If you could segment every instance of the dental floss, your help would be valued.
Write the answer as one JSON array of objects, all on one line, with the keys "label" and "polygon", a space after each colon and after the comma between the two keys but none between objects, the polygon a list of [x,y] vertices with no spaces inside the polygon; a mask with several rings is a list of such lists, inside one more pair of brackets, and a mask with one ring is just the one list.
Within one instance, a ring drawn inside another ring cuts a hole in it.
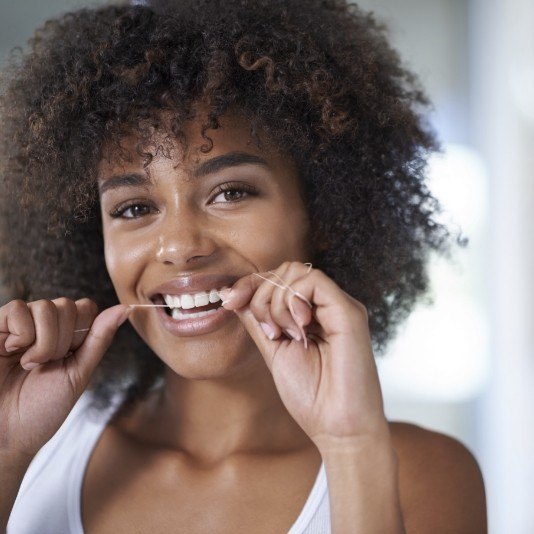
[{"label": "dental floss", "polygon": [[312,309],[312,305],[306,297],[299,292],[294,290],[291,286],[287,285],[284,280],[275,273],[271,271],[267,271],[271,274],[277,277],[284,285],[277,284],[277,283],[263,276],[258,273],[251,273],[256,276],[282,289],[288,289],[293,295],[298,297],[306,303],[310,309]]},{"label": "dental floss", "polygon": [[[278,275],[271,271],[267,271],[281,281],[285,285],[281,285],[257,273],[251,273],[256,276],[282,289],[288,289],[292,294],[289,301],[289,305],[291,313],[295,318],[295,314],[291,302],[291,298],[297,297],[304,301],[311,309],[312,305],[306,297],[286,284],[284,280]],[[167,304],[163,305],[149,304],[130,304],[129,307],[169,307]],[[301,326],[298,325],[303,335],[302,335],[305,348],[308,346],[306,334]],[[81,332],[86,332],[90,330],[90,328],[86,328],[82,329],[77,329],[72,332],[76,333]],[[307,274],[309,274],[312,268],[312,263],[304,263],[308,268]],[[228,302],[221,299],[222,303]]]},{"label": "dental floss", "polygon": [[280,276],[275,273],[271,271],[267,271],[276,277],[283,283],[285,288],[290,290],[293,294],[293,295],[298,297],[302,299],[309,307],[311,309],[312,309],[312,305],[308,300],[307,298],[297,291],[293,290],[293,288],[285,283],[285,282]]},{"label": "dental floss", "polygon": [[[292,298],[297,297],[304,301],[308,305],[310,309],[312,309],[312,305],[306,297],[299,292],[294,290],[291,286],[286,283],[281,277],[272,271],[268,271],[269,274],[271,274],[281,281],[283,285],[281,285],[263,276],[258,273],[251,273],[256,276],[270,283],[275,286],[285,290],[289,290],[292,294],[289,300],[288,306],[289,306],[291,314],[295,320],[296,316],[292,304]],[[305,349],[309,348],[306,334],[302,326],[297,323],[298,328],[301,332]],[[313,267],[311,263],[305,263],[308,267],[307,275],[308,275]]]}]

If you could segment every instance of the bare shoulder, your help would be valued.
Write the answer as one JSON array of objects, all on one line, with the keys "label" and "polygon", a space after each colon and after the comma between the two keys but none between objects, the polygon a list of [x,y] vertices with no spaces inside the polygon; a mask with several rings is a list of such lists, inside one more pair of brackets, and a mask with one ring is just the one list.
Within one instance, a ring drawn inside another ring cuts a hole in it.
[{"label": "bare shoulder", "polygon": [[399,460],[399,477],[400,495],[407,534],[420,532],[477,534],[487,532],[485,492],[482,474],[475,458],[465,446],[455,439],[440,433],[427,430],[412,424],[402,423],[389,423],[393,444]]}]

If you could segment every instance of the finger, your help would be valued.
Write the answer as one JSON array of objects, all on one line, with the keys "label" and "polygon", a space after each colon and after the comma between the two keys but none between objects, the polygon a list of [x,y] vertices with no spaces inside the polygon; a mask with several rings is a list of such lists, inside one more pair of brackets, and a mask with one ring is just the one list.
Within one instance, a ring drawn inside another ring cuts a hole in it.
[{"label": "finger", "polygon": [[300,262],[285,262],[274,271],[262,273],[252,273],[239,279],[230,289],[222,290],[219,293],[223,301],[223,305],[226,309],[231,310],[239,309],[249,303],[259,286],[266,282],[274,286],[284,286],[276,277],[290,268],[299,272],[303,275],[309,272],[308,264],[304,264]]},{"label": "finger", "polygon": [[79,395],[85,389],[94,370],[102,358],[109,347],[117,330],[126,319],[132,309],[124,305],[116,305],[101,312],[95,319],[83,343],[73,355],[65,361],[67,371],[71,379]]},{"label": "finger", "polygon": [[253,313],[266,335],[271,339],[279,338],[283,331],[271,315],[271,301],[274,290],[277,287],[265,282],[257,288],[249,304],[249,308]]},{"label": "finger", "polygon": [[289,269],[284,272],[276,272],[268,273],[276,276],[279,285],[274,286],[271,302],[270,311],[273,318],[289,337],[298,341],[303,340],[305,336],[301,326],[296,323],[290,311],[288,304],[288,296],[293,294],[292,284],[296,273]]},{"label": "finger", "polygon": [[248,304],[258,288],[263,282],[263,280],[252,274],[243,277],[233,284],[231,288],[219,291],[219,294],[222,300],[222,304],[225,309],[234,310],[242,308]]},{"label": "finger", "polygon": [[270,371],[272,372],[272,363],[277,349],[284,343],[290,343],[292,342],[282,337],[281,340],[271,340],[253,313],[248,306],[246,306],[234,311],[238,316],[258,348],[266,363]]},{"label": "finger", "polygon": [[56,352],[58,337],[58,318],[57,309],[54,303],[49,300],[39,300],[28,304],[33,320],[35,327],[35,340],[22,357],[20,362],[23,367],[29,368],[34,366],[30,364],[41,364],[50,360]]},{"label": "finger", "polygon": [[98,307],[93,301],[87,298],[86,298],[75,301],[77,312],[73,335],[70,347],[69,346],[70,351],[75,351],[82,345],[88,334],[91,326],[98,313]]},{"label": "finger", "polygon": [[[309,319],[311,325],[316,321],[327,336],[353,331],[356,324],[363,324],[367,329],[367,322],[360,319],[365,316],[365,307],[346,293],[330,278],[324,272],[314,268],[308,275],[297,280],[291,285],[296,294],[290,303],[297,323],[303,321],[304,326]],[[314,303],[311,318],[308,311],[301,305],[307,301]]]},{"label": "finger", "polygon": [[13,300],[0,309],[0,355],[5,356],[27,348],[35,342],[35,329],[32,316],[27,304],[21,300]]},{"label": "finger", "polygon": [[69,352],[72,341],[74,328],[76,321],[77,309],[75,303],[71,299],[63,298],[53,299],[52,301],[56,307],[58,329],[56,347],[55,353],[51,355],[50,360],[56,360],[64,358],[67,354]]},{"label": "finger", "polygon": [[296,323],[299,327],[303,327],[309,325],[313,318],[313,313],[308,304],[300,297],[300,293],[296,292],[289,294],[286,298],[288,307],[293,318]]}]

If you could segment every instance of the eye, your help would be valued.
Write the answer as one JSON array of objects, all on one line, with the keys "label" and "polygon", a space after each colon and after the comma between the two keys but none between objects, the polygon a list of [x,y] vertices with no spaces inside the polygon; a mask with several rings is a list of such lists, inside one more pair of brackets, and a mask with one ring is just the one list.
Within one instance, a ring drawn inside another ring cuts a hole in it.
[{"label": "eye", "polygon": [[256,196],[258,193],[255,187],[248,184],[240,183],[225,183],[218,186],[211,201],[213,203],[233,203],[241,201],[250,196]]},{"label": "eye", "polygon": [[113,210],[109,215],[114,218],[135,219],[148,215],[155,213],[156,209],[148,204],[140,202],[133,202],[121,205],[120,205]]}]

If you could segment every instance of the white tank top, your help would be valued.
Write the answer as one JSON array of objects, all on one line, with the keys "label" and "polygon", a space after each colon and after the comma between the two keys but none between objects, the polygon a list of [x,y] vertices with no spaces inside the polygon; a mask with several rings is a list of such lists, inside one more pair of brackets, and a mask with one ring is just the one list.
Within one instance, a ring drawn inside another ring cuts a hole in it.
[{"label": "white tank top", "polygon": [[[24,477],[8,522],[7,534],[84,534],[81,518],[81,491],[84,474],[90,457],[97,441],[118,405],[118,398],[109,409],[99,412],[90,408],[91,393],[85,391],[57,433],[40,450],[31,463]],[[326,476],[323,463],[321,464],[316,480],[304,506],[287,534],[330,534],[330,514]]]}]

